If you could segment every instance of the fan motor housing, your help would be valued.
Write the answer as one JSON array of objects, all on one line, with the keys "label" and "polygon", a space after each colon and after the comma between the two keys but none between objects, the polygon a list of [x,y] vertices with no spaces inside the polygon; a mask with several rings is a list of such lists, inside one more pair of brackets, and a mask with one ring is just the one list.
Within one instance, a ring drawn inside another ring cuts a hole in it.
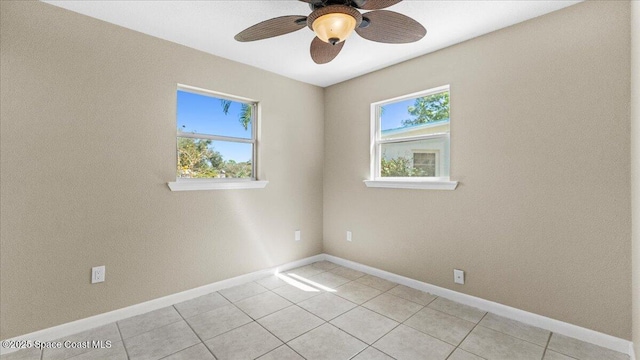
[{"label": "fan motor housing", "polygon": [[309,2],[310,10],[315,10],[319,8],[331,5],[343,5],[352,6],[360,8],[369,0],[313,0]]}]

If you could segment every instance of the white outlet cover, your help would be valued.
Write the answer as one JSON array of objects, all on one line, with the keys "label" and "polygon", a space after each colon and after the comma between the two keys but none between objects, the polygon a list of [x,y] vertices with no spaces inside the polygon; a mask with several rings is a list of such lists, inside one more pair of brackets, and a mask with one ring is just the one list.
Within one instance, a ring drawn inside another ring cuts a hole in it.
[{"label": "white outlet cover", "polygon": [[301,232],[300,230],[296,230],[295,233],[295,241],[300,241],[301,239]]},{"label": "white outlet cover", "polygon": [[454,269],[454,283],[460,284],[464,284],[464,271],[462,270]]},{"label": "white outlet cover", "polygon": [[97,266],[99,267],[94,267],[92,268],[92,272],[91,283],[95,283],[104,282],[105,280],[105,274],[106,270],[105,266]]},{"label": "white outlet cover", "polygon": [[347,241],[352,241],[352,233],[351,231],[347,231],[346,233],[346,237]]}]

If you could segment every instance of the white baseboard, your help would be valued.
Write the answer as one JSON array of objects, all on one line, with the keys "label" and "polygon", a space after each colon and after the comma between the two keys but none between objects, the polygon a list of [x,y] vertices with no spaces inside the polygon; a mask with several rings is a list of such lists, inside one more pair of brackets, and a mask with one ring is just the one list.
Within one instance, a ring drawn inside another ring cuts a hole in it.
[{"label": "white baseboard", "polygon": [[[394,282],[426,292],[505,317],[560,334],[595,344],[616,351],[629,354],[632,360],[636,360],[632,342],[595,331],[483,299],[412,279],[375,268],[327,254],[321,254],[271,268],[258,271],[228,279],[189,290],[120,309],[16,337],[8,340],[32,340],[49,341],[61,338],[127,318],[155,310],[204,295],[212,292],[254,281],[273,273],[286,270],[320,261],[325,260]],[[0,354],[4,355],[17,350],[0,348]]]},{"label": "white baseboard", "polygon": [[[36,341],[50,341],[70,336],[77,333],[108,324],[134,316],[142,314],[201,296],[206,294],[260,279],[276,272],[283,271],[312,263],[317,261],[321,261],[325,259],[325,255],[321,254],[271,268],[242,275],[203,286],[131,306],[71,322],[27,334],[12,338],[6,340],[13,341],[23,341],[27,340]],[[8,354],[19,349],[7,349],[0,347],[0,355]]]},{"label": "white baseboard", "polygon": [[394,282],[423,291],[454,301],[467,305],[527,324],[604,347],[621,353],[630,354],[631,359],[635,358],[633,354],[633,345],[630,341],[550,318],[525,311],[508,306],[426,283],[351,261],[334,256],[325,254],[325,260]]}]

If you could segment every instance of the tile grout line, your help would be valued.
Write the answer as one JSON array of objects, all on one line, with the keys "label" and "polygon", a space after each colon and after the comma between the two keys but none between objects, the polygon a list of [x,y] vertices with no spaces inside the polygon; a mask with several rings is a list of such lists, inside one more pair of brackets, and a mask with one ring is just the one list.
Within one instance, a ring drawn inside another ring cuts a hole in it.
[{"label": "tile grout line", "polygon": [[[373,347],[361,339],[331,323],[332,321],[341,316],[360,307],[375,313],[391,320],[398,323],[397,325],[379,338],[376,341],[383,337],[401,324],[401,323],[382,314],[379,314],[376,312],[361,305],[367,302],[374,298],[372,298],[366,301],[362,304],[358,304],[348,299],[342,297],[336,294],[333,294],[334,295],[356,306],[339,314],[333,317],[329,320],[326,320],[314,314],[308,310],[297,304],[294,304],[303,310],[323,320],[323,324],[322,324],[299,335],[289,341],[290,342],[325,324],[332,326],[339,330],[360,341],[368,346],[353,356],[352,358],[356,356],[368,348],[368,347]],[[350,280],[348,283],[342,284],[345,285],[354,282],[358,279],[354,280]],[[383,292],[373,297],[375,298],[385,293]],[[364,286],[369,286],[364,284],[358,283]],[[310,299],[306,299],[300,302],[303,302]],[[333,293],[324,291],[324,293]],[[380,291],[382,290],[376,289]],[[288,346],[288,342],[286,343]],[[373,348],[377,350],[379,349]],[[396,359],[392,357],[394,360]]]},{"label": "tile grout line", "polygon": [[[261,319],[277,312],[288,308],[292,306],[296,306],[304,311],[306,311],[322,320],[324,322],[312,329],[308,330],[292,339],[287,342],[283,341],[257,321],[260,319],[255,319],[239,307],[232,301],[221,293],[219,294],[223,297],[232,305],[241,312],[249,317],[252,321],[246,324],[241,325],[225,332],[217,335],[210,339],[215,338],[243,326],[254,322],[257,324],[270,334],[280,341],[294,352],[303,358],[307,359],[288,345],[292,341],[309,332],[314,330],[323,325],[329,323],[329,322],[310,312],[300,306],[296,303],[273,291],[278,288],[271,289],[270,289],[257,283],[256,281],[252,281],[268,290],[253,296],[263,294],[266,292],[270,292],[290,302],[292,305],[286,307],[266,315],[260,318]],[[317,275],[330,271],[314,267],[315,268],[321,271],[311,276]],[[276,349],[272,349],[268,352],[259,356],[263,356]],[[251,296],[237,301],[241,301],[253,297]],[[300,302],[312,299],[310,298],[300,301]],[[313,264],[305,265],[306,266],[313,266]],[[279,288],[285,286],[285,285],[278,287]]]},{"label": "tile grout line", "polygon": [[[208,341],[217,337],[221,335],[225,334],[238,328],[253,322],[253,320],[254,319],[250,318],[252,321],[249,322],[235,327],[231,329],[225,331],[210,338],[207,338],[205,341]],[[198,314],[191,317],[189,318],[195,317],[199,315],[204,314],[202,313],[200,314]],[[229,306],[234,304],[227,304],[229,305],[225,305],[225,306]],[[196,335],[198,335],[197,332]],[[203,343],[204,344],[204,340]]]},{"label": "tile grout line", "polygon": [[[131,339],[136,338],[144,334],[163,328],[176,324],[182,321],[183,321],[189,326],[191,330],[195,333],[188,323],[186,321],[179,312],[178,313],[181,318],[182,319],[166,324],[162,325],[141,333],[135,335],[128,338],[126,339]],[[127,356],[129,359],[128,351],[127,351],[125,343],[124,344],[125,339],[124,338],[122,339],[123,347],[125,347],[125,352],[127,352]],[[167,355],[168,356],[172,355],[178,352],[187,349],[185,348],[172,353]],[[171,307],[175,309],[173,305],[170,305],[166,307]],[[119,332],[120,332],[119,326],[118,328]],[[197,333],[194,335],[198,336]],[[120,333],[121,337],[123,336]],[[187,347],[188,348],[192,346]]]},{"label": "tile grout line", "polygon": [[547,340],[546,345],[543,352],[541,360],[543,360],[545,358],[551,338],[553,334],[554,333],[550,332]]},{"label": "tile grout line", "polygon": [[[322,320],[321,324],[289,340],[289,342],[314,330],[317,328],[326,324],[333,326],[360,341],[360,339],[331,323],[329,322],[347,313],[360,307],[367,310],[389,319],[398,323],[397,325],[373,342],[374,343],[390,333],[401,325],[409,326],[405,324],[405,323],[419,312],[439,298],[438,296],[425,292],[426,293],[434,297],[425,305],[420,304],[400,296],[390,293],[390,291],[402,285],[391,282],[396,285],[386,291],[360,282],[359,280],[366,276],[366,274],[353,280],[343,277],[349,281],[336,287],[339,287],[356,282],[360,285],[362,285],[382,292],[376,295],[372,298],[365,301],[361,304],[357,304],[350,300],[336,294],[335,295],[346,301],[355,305],[355,307],[344,312],[328,320],[321,318],[302,307],[298,305],[298,303],[291,301],[287,298],[285,298],[273,291],[278,288],[270,289],[254,281],[257,285],[265,289],[265,291],[248,297],[243,299],[238,300],[238,302],[263,294],[269,291],[275,295],[283,298],[288,301],[290,301],[292,305],[283,308],[263,316],[257,319],[253,319],[249,314],[242,310],[237,305],[222,294],[217,291],[211,293],[217,293],[221,296],[237,309],[248,316],[251,320],[251,322],[255,322],[280,341],[280,339],[258,322],[258,320],[290,307],[292,306],[296,306],[306,312]],[[367,303],[379,297],[384,294],[387,294],[398,298],[421,306],[419,310],[415,312],[403,321],[398,321],[364,306]],[[483,316],[474,326],[469,332],[459,343],[454,349],[453,351],[447,358],[451,356],[459,347],[470,334],[474,330],[479,326],[483,326],[479,323],[490,313],[486,312]],[[170,305],[179,315],[182,320],[187,324],[192,331],[204,345],[204,340],[193,329],[183,316],[177,309],[174,304]],[[338,266],[331,269],[327,270],[316,267],[313,268],[321,271],[311,276],[312,277],[327,273],[337,276],[342,276],[331,272],[339,267]],[[163,325],[131,337],[129,338],[133,338],[154,330],[177,323],[178,321]],[[118,324],[115,322],[128,359],[130,357],[127,349],[124,345],[124,339]],[[433,308],[428,308],[435,311],[467,321],[455,315],[444,312]],[[211,339],[227,333],[240,327],[249,324],[247,323],[212,337]],[[366,344],[369,345],[352,357],[355,357],[370,347],[372,347],[377,350],[383,352],[372,345]],[[550,333],[546,346],[543,353],[543,357],[545,356],[552,334]],[[282,341],[282,343],[296,353],[298,353],[289,346],[287,342]],[[167,357],[196,345],[196,344],[168,355]],[[41,350],[40,355],[41,360],[44,358],[44,351]],[[321,293],[332,293],[321,289],[320,288]],[[428,336],[432,337],[432,336],[416,329],[414,329]],[[207,350],[217,359],[208,347]],[[300,303],[310,299],[305,299],[299,302]],[[526,342],[530,342],[528,340],[520,339]],[[494,330],[494,331],[504,334],[500,331]],[[194,315],[194,316],[201,315],[202,313]],[[308,265],[313,266],[313,263]],[[539,346],[538,344],[530,343]],[[505,335],[511,336],[512,335],[506,334]],[[433,337],[438,340],[440,339]],[[265,354],[259,355],[264,356]]]},{"label": "tile grout line", "polygon": [[[485,312],[485,313],[483,316],[469,332],[459,343],[447,358],[448,360],[455,350],[459,348],[464,351],[467,351],[461,348],[460,347],[460,346],[466,339],[479,325],[481,321],[485,318],[488,313],[489,312]],[[477,356],[482,358],[482,356],[469,352],[470,353]]]},{"label": "tile grout line", "polygon": [[[371,344],[367,343],[364,339],[362,339],[355,335],[350,333],[345,329],[343,329],[338,326],[334,324],[329,323],[329,324],[346,333],[351,336],[367,345],[362,351],[364,351],[366,348],[371,346],[376,342],[388,334],[396,328],[402,324],[394,320],[398,324],[378,338]],[[361,306],[358,306],[366,310],[368,310],[368,309]],[[356,309],[359,307],[357,307],[349,311],[351,311]]]},{"label": "tile grout line", "polygon": [[[395,285],[394,287],[371,299],[366,301],[361,305],[357,305],[369,310],[370,310],[377,314],[381,315],[398,323],[403,324],[425,308],[435,300],[437,296],[427,303],[427,305],[423,305],[419,303],[391,294],[386,294],[393,289],[397,287]],[[378,312],[373,309],[370,309],[363,305],[370,301],[384,294],[390,295],[417,305],[422,306],[419,310],[410,315],[409,317],[402,321],[400,321],[393,319],[386,315]],[[429,293],[425,293],[430,295],[435,296],[435,295]],[[408,325],[404,325],[411,327],[412,329],[414,328]],[[397,285],[400,286],[400,284]],[[419,329],[414,329],[417,330]]]},{"label": "tile grout line", "polygon": [[[489,314],[494,314],[485,310],[485,314],[483,316],[476,324],[469,333],[479,326],[499,333],[505,335],[509,336],[518,340],[520,340],[535,346],[542,347],[540,344],[534,343],[528,340],[508,334],[499,330],[494,329],[480,324],[483,319]],[[463,320],[469,322],[473,322],[468,320],[452,314],[429,307],[430,310],[436,311],[440,313],[454,317],[458,319]],[[549,337],[547,341],[547,347],[552,333],[551,331]],[[460,343],[466,339],[466,335]],[[434,298],[430,303],[436,300]],[[468,306],[469,305],[460,304],[464,306]],[[546,346],[545,350],[546,352]],[[424,306],[427,307],[429,306]]]},{"label": "tile grout line", "polygon": [[[485,325],[481,325],[479,321],[478,325],[484,328],[497,332],[501,334],[506,335],[539,347],[543,347],[542,345],[538,344],[522,338],[509,334],[500,330],[497,330],[493,328],[489,327]],[[523,324],[527,326],[549,332],[549,335],[545,346],[544,346],[546,353],[546,348],[547,348],[551,338],[553,332],[550,331],[545,329],[540,328],[530,325],[522,323]],[[501,316],[490,312],[485,312],[488,314],[486,315],[491,314],[499,317]],[[509,320],[521,323],[521,322],[507,318],[505,319]],[[432,309],[435,310],[437,309]]]},{"label": "tile grout line", "polygon": [[366,344],[369,346],[367,346],[363,349],[352,356],[347,360],[351,360],[355,358],[362,353],[371,347],[371,345]]},{"label": "tile grout line", "polygon": [[[284,345],[286,345],[292,349],[293,351],[297,353],[304,358],[304,357],[288,345],[290,342],[316,329],[326,324],[332,325],[327,321],[326,321],[318,316],[301,307],[294,303],[292,306],[293,306],[296,306],[302,310],[306,312],[307,312],[323,321],[321,324],[298,335],[291,339],[286,342],[283,341],[278,337],[266,328],[256,320],[253,321],[259,324],[258,325],[262,326],[267,331],[277,338],[278,340],[282,341]],[[289,307],[279,310],[277,311],[280,311],[289,308],[290,306],[287,306]],[[264,317],[260,318],[261,319],[265,317],[271,315],[270,313],[269,315],[265,315]],[[276,312],[272,313],[273,314]]]},{"label": "tile grout line", "polygon": [[[363,306],[367,303],[384,294],[388,293],[388,291],[380,294],[371,299],[367,300],[362,304],[358,305],[357,303],[355,307],[360,306],[377,314],[385,317],[398,323],[403,324],[408,320],[414,316],[428,306],[432,302],[438,297],[429,293],[427,293],[431,295],[436,297],[425,305],[420,304],[407,299],[402,298],[393,294],[389,294],[388,295],[396,297],[403,300],[408,301],[414,304],[421,306],[421,308],[415,312],[403,321],[399,321],[388,316],[384,314],[380,313],[373,309],[367,308],[369,307]],[[346,312],[353,310],[352,308]],[[412,328],[414,327],[408,326]],[[404,325],[407,326],[409,325]]]},{"label": "tile grout line", "polygon": [[[544,351],[542,360],[544,360],[544,356],[546,356],[546,354],[547,350],[551,351],[555,351],[554,350],[548,349],[551,339],[554,333],[552,332],[551,331],[548,339],[547,344]],[[573,360],[581,360],[571,355],[565,354],[561,352],[556,350],[555,352],[562,355],[567,357]]]},{"label": "tile grout line", "polygon": [[[400,324],[404,324],[405,321],[412,317],[418,312],[425,308],[427,306],[419,304],[415,303],[421,306],[421,308],[415,312],[406,319],[403,321],[399,321],[390,317],[387,315],[380,313],[373,309],[371,309],[363,305],[376,298],[371,298],[373,299],[368,300],[362,304],[358,305],[358,304],[356,304],[357,306],[355,307],[361,307],[365,309],[373,312],[384,317]],[[346,312],[352,311],[354,309],[351,309]]]},{"label": "tile grout line", "polygon": [[[251,323],[252,322],[258,322],[255,320],[245,312],[237,306],[236,305],[221,294],[218,295],[220,295],[228,301],[229,301],[229,303],[222,306],[220,308],[228,306],[233,306],[249,318],[252,321],[250,321],[246,323],[225,331],[203,341],[203,343],[210,340],[220,336],[228,333],[241,327]],[[205,311],[204,313],[200,313],[192,316],[189,318],[192,318],[203,314],[206,313]],[[293,306],[291,305],[277,311],[283,310],[287,308]],[[237,300],[240,301],[245,300],[243,299],[241,300]],[[199,337],[197,333],[195,334]],[[270,291],[272,290],[268,290],[266,291]],[[267,316],[269,315],[265,315],[265,317]],[[261,293],[262,294],[265,292]],[[188,322],[187,323],[189,326]]]},{"label": "tile grout line", "polygon": [[[482,321],[486,315],[490,313],[490,312],[479,309],[472,306],[467,305],[443,298],[444,299],[456,303],[465,307],[466,307],[479,310],[484,313],[482,317],[480,319],[476,324],[476,325],[480,323],[480,321]],[[445,312],[441,310],[433,308],[434,307],[429,307],[429,309],[451,316],[452,316],[458,319],[473,323],[474,321],[469,320],[453,314]],[[436,296],[436,298],[432,300],[429,304],[433,303],[436,300],[442,297]]]},{"label": "tile grout line", "polygon": [[266,293],[264,292],[273,291],[266,287],[259,284],[255,281],[251,281],[253,282],[248,282],[240,285],[216,291],[220,295],[226,300],[230,303],[235,303],[231,299],[224,295],[221,291],[237,287],[246,285],[252,283],[254,283],[259,286],[266,290],[265,291],[243,298],[236,300],[236,302],[242,301],[250,298]]},{"label": "tile grout line", "polygon": [[[214,359],[218,359],[217,358],[210,349],[206,345],[204,341],[200,336],[193,328],[186,319],[175,306],[175,304],[172,306],[189,328],[196,336],[214,358]],[[170,356],[184,350],[196,345],[198,344],[196,344],[189,347],[180,350],[166,356]]]},{"label": "tile grout line", "polygon": [[329,324],[329,321],[327,321],[322,318],[301,307],[296,304],[293,305],[296,306],[302,310],[322,320],[322,323],[319,325],[310,329],[291,339],[284,343],[287,344],[303,335],[308,333],[316,329],[325,324]]},{"label": "tile grout line", "polygon": [[118,322],[116,320],[115,324],[116,326],[121,339],[124,350],[128,360],[130,360],[130,355],[129,357],[128,351],[124,342],[124,338],[123,337],[120,329],[119,326]]},{"label": "tile grout line", "polygon": [[288,343],[284,343],[283,347],[284,346],[285,346],[295,353],[295,354],[299,355],[302,359],[306,360],[308,359],[303,356],[290,346],[289,347]]},{"label": "tile grout line", "polygon": [[378,315],[382,316],[399,324],[402,324],[403,322],[396,320],[391,318],[386,315],[379,313],[372,309],[370,309],[362,305],[357,305],[357,306],[341,314],[330,320],[331,321],[335,320],[336,318],[341,316],[360,307],[364,309],[372,312]]},{"label": "tile grout line", "polygon": [[[187,347],[178,351],[167,355],[162,357],[162,358],[156,360],[162,360],[177,354],[178,353],[192,348],[201,344],[205,345],[203,343],[199,343]],[[217,359],[214,354],[214,360],[218,360]],[[205,346],[206,348],[206,345]],[[207,349],[208,351],[208,348]]]},{"label": "tile grout line", "polygon": [[[358,307],[362,307],[361,305],[354,303],[354,302],[339,296],[340,298],[345,300],[357,306],[344,312],[334,317],[328,321],[316,315],[304,308],[298,305],[298,303],[292,302],[294,307],[295,306],[308,313],[322,320],[323,322],[317,326],[302,333],[286,342],[282,343],[291,349],[297,354],[304,358],[305,357],[300,354],[294,349],[289,346],[289,343],[294,340],[320,327],[326,324],[332,326],[350,336],[362,342],[367,345],[365,348],[353,356],[352,358],[356,356],[366,349],[371,346],[364,341],[336,326],[330,323],[330,321],[344,314],[357,308]],[[255,319],[254,322],[255,322],[279,340],[282,341],[282,340],[258,322],[259,319]],[[337,276],[341,276],[340,275],[333,273],[329,270],[326,270],[319,273],[312,275],[311,277],[319,275],[323,273],[327,273],[328,272],[333,274]],[[343,284],[338,287],[354,282],[358,279],[354,280],[349,279],[349,282]],[[284,309],[281,309],[275,312],[264,316],[260,318],[261,319]],[[268,289],[268,290],[279,296],[281,296],[272,290]],[[332,293],[330,292],[321,290],[322,292],[327,293]],[[300,301],[301,303],[312,298]],[[360,284],[366,286],[368,285],[362,284]],[[376,297],[382,294],[376,295]],[[386,333],[382,336],[384,336],[388,333]],[[291,300],[284,298],[289,301]],[[312,266],[314,264],[309,264]],[[241,311],[243,309],[238,309]],[[396,327],[400,325],[399,323]],[[259,356],[266,355],[263,354]],[[316,296],[320,296],[320,294]],[[287,308],[291,307],[291,306],[287,307]],[[392,331],[393,329],[389,330]]]},{"label": "tile grout line", "polygon": [[[546,350],[546,346],[548,346],[552,332],[550,332],[549,337],[547,341],[547,343],[544,347],[541,345],[519,337],[506,333],[502,331],[491,328],[484,325],[480,325],[478,322],[478,326],[487,329],[494,331],[500,334],[508,336],[527,343],[533,345],[543,348]],[[492,314],[494,313],[487,312],[487,314]]]},{"label": "tile grout line", "polygon": [[349,360],[355,359],[357,356],[361,354],[365,351],[370,348],[372,348],[376,351],[378,351],[383,354],[387,356],[393,360],[397,360],[396,358],[389,355],[376,348],[371,345],[370,345],[366,347],[362,350],[350,358]]},{"label": "tile grout line", "polygon": [[[378,341],[386,336],[401,325],[408,326],[403,324],[418,312],[425,308],[426,305],[419,304],[407,299],[402,298],[398,296],[395,296],[399,298],[422,306],[419,310],[414,313],[402,322],[392,319],[382,314],[379,314],[397,322],[398,324],[393,328],[380,337],[372,344],[369,346],[394,359],[394,357],[379,349],[373,346]],[[367,301],[367,302],[372,300],[383,294],[387,293],[401,284],[397,284],[399,285],[393,287],[385,292],[383,292],[377,296]],[[377,314],[378,313],[361,305],[358,305]],[[388,294],[394,296],[396,295],[390,294]],[[434,337],[434,339],[440,340],[438,339]],[[431,301],[435,300],[435,298],[432,300]],[[431,336],[426,334],[424,335]],[[368,285],[362,284],[366,286]]]},{"label": "tile grout line", "polygon": [[[480,324],[483,319],[489,314],[497,315],[490,312],[486,311],[482,318],[478,321],[471,331],[478,326],[500,333],[525,342],[539,347],[544,347],[539,344],[534,343],[528,340],[506,333],[502,331],[491,328]],[[428,306],[428,304],[424,307],[428,307],[431,310],[450,316],[454,317],[458,319],[463,320],[469,322],[473,322],[453,314],[448,313]],[[547,341],[547,347],[552,333],[551,331],[549,337]],[[435,297],[429,304],[430,304],[440,297]],[[461,305],[473,308],[474,307],[469,306],[461,303]],[[531,326],[535,328],[537,327]],[[546,346],[545,348],[546,351]]]},{"label": "tile grout line", "polygon": [[[239,328],[248,324],[255,323],[266,331],[282,343],[282,344],[273,349],[271,349],[265,353],[259,355],[256,359],[267,354],[283,345],[287,345],[287,343],[283,341],[257,321],[259,319],[255,319],[243,310],[236,305],[234,302],[230,303],[240,311],[249,317],[253,321],[235,328],[234,330]],[[288,306],[284,308],[263,316],[262,318],[268,316],[277,312],[288,308],[296,305],[292,301],[292,305]],[[281,296],[271,290],[267,289],[267,291],[272,293],[277,296]],[[219,336],[223,334],[216,335],[214,338]],[[284,299],[287,300],[289,299]],[[238,300],[241,301],[243,300]],[[231,330],[226,333],[231,331]]]},{"label": "tile grout line", "polygon": [[[458,348],[458,347],[466,338],[487,314],[486,311],[483,316],[462,340],[456,345],[452,344],[433,335],[424,332],[418,329],[416,329],[411,326],[406,324],[407,321],[415,316],[419,312],[427,308],[431,310],[455,317],[462,320],[469,321],[447,313],[428,307],[428,305],[434,302],[434,301],[440,297],[427,292],[424,292],[435,297],[425,305],[419,310],[404,321],[400,324],[414,330],[419,331],[418,332],[448,345],[453,346],[453,350],[449,353],[445,359],[449,359]],[[409,301],[411,300],[405,299],[403,299]],[[487,359],[480,357],[485,360]]]},{"label": "tile grout line", "polygon": [[[147,333],[151,332],[164,327],[175,324],[183,320],[184,319],[180,319],[169,323],[158,326],[146,331],[137,334],[129,337],[128,336],[127,340],[135,338]],[[125,340],[123,337],[122,339],[123,345]],[[171,306],[166,306],[169,307],[173,307],[173,305],[169,305]],[[151,312],[147,312],[146,314],[150,313]],[[140,314],[143,315],[145,315],[144,314]],[[131,318],[126,318],[129,319]],[[127,319],[122,319],[125,320]]]},{"label": "tile grout line", "polygon": [[[343,315],[360,307],[366,310],[368,310],[393,321],[398,324],[374,341],[374,343],[376,342],[388,334],[401,325],[409,326],[404,324],[408,319],[412,317],[418,312],[422,310],[439,297],[429,293],[426,293],[434,297],[425,305],[404,298],[393,294],[387,294],[420,306],[421,308],[403,321],[398,321],[389,317],[386,315],[377,312],[362,305],[384,294],[386,294],[393,289],[401,285],[401,284],[394,283],[396,285],[386,291],[381,289],[376,288],[372,286],[367,285],[357,281],[359,279],[363,278],[366,274],[339,286],[338,287],[346,285],[351,283],[356,282],[360,285],[368,287],[381,292],[381,293],[365,301],[361,304],[358,304],[337,294],[336,295],[343,299],[356,305],[354,308],[348,310],[341,314],[334,317],[330,320],[326,321],[329,325],[333,326],[351,336],[359,340],[368,345],[365,349],[357,353],[354,357],[364,351],[369,347],[373,347],[373,348],[394,359],[396,359],[379,349],[375,348],[372,343],[371,346],[361,339],[352,334],[351,334],[335,325],[330,322]],[[428,334],[426,334],[416,329],[414,329],[425,335],[433,338],[437,340],[443,341],[439,339]],[[312,330],[310,330],[296,337],[299,337]],[[338,276],[341,275],[331,273]],[[316,274],[315,276],[320,274]],[[432,309],[436,311],[438,310]],[[290,340],[291,341],[296,338]]]},{"label": "tile grout line", "polygon": [[394,330],[404,324],[399,322],[396,326],[387,332],[379,338],[372,344],[370,346],[379,351],[395,359],[395,358],[390,355],[386,353],[382,350],[375,347],[373,345],[386,336]]},{"label": "tile grout line", "polygon": [[[327,291],[323,291],[320,288],[321,294],[302,300],[297,303],[292,301],[294,305],[306,312],[322,320],[321,324],[311,329],[304,332],[284,343],[288,347],[293,351],[304,359],[306,359],[303,355],[299,353],[289,345],[290,342],[326,324],[330,324],[329,321],[334,319],[339,316],[351,310],[351,309],[344,312],[336,316],[329,320],[326,320],[311,312],[298,304],[304,302],[313,298],[317,296],[321,296],[323,292],[324,293],[332,293]],[[314,268],[322,271],[318,273],[311,276],[311,277],[325,273],[330,273],[337,276],[341,276],[331,272],[333,270],[339,267],[341,265],[337,265],[329,269],[323,269],[319,267],[314,266],[315,263],[312,263],[306,266],[311,266]],[[338,288],[353,281],[349,279],[350,281],[344,284],[341,284]],[[340,298],[350,302],[350,301],[341,297]],[[335,263],[329,262],[333,265]]]},{"label": "tile grout line", "polygon": [[[324,325],[325,324],[329,324],[329,322],[323,319],[312,313],[301,307],[296,304],[292,306],[296,306],[302,310],[318,318],[323,321],[320,325],[314,327],[302,333],[287,341],[283,341],[284,344],[288,346],[288,343],[312,331]],[[282,341],[282,340],[270,331],[256,320],[257,323],[277,338]],[[269,316],[268,314],[264,317]],[[283,310],[285,309],[280,309]]]},{"label": "tile grout line", "polygon": [[[290,342],[312,331],[325,324],[332,326],[339,330],[344,332],[350,336],[361,341],[368,346],[358,353],[358,354],[365,350],[369,347],[373,347],[373,345],[370,345],[360,339],[338,327],[329,322],[333,320],[342,315],[359,307],[369,310],[373,312],[398,323],[395,327],[390,330],[375,341],[377,341],[392,331],[396,328],[403,324],[403,322],[399,322],[384,315],[376,312],[361,305],[381,295],[386,293],[392,289],[400,285],[398,284],[392,288],[386,291],[381,290],[358,282],[361,285],[366,286],[379,291],[383,291],[381,293],[366,301],[362,304],[358,304],[348,299],[342,297],[336,294],[333,294],[355,305],[355,307],[344,312],[336,316],[329,320],[323,319],[314,314],[300,306],[296,303],[286,298],[285,299],[293,303],[292,305],[266,315],[258,319],[254,319],[247,313],[241,309],[233,302],[227,298],[222,294],[220,294],[239,310],[243,313],[247,315],[253,322],[255,322],[280,341],[283,341],[257,321],[258,320],[282,310],[283,310],[292,306],[296,306],[304,311],[305,311],[319,318],[324,322],[319,325],[302,333],[286,342],[283,342],[283,344],[290,348],[300,356],[304,357],[288,345]],[[422,306],[419,311],[426,307],[426,305],[419,304],[407,299],[396,296],[397,297],[415,304]],[[285,298],[278,294],[273,291],[278,288],[273,289],[269,289],[265,287],[268,290],[255,296],[260,295],[266,293],[267,291],[274,293],[275,295]],[[341,286],[358,281],[355,279],[339,286]],[[330,272],[330,270],[326,270],[319,273],[312,275],[314,276],[318,275],[322,273]],[[396,359],[378,349],[374,347],[377,350],[394,359]],[[427,305],[434,301],[437,297],[436,295]],[[321,290],[321,292],[326,293],[332,293],[330,292]],[[244,299],[237,300],[242,301],[249,298],[254,296],[249,297]],[[301,302],[311,299],[311,298],[300,301]],[[213,338],[224,334],[224,333],[221,334],[217,335]],[[239,328],[240,326],[232,329],[233,330]],[[265,354],[259,355],[264,356]],[[341,275],[333,274],[339,276]],[[232,330],[225,332],[226,333]],[[426,334],[424,335],[431,336]],[[394,296],[396,295],[390,294]],[[245,324],[241,326],[247,325]],[[359,279],[362,277],[357,278]],[[321,294],[317,295],[320,296]]]},{"label": "tile grout line", "polygon": [[[297,304],[296,305],[308,312],[328,323],[329,322],[346,313],[354,309],[359,306],[359,305],[352,302],[347,299],[345,299],[336,295],[333,296],[335,296],[342,300],[344,300],[350,303],[355,305],[354,307],[347,310],[333,317],[328,320],[322,318],[318,315],[314,314],[309,310]],[[311,299],[311,298],[302,301],[299,303],[305,302]],[[332,295],[334,295],[333,294],[329,292],[324,292]],[[323,295],[319,295],[317,296],[321,296]]]}]

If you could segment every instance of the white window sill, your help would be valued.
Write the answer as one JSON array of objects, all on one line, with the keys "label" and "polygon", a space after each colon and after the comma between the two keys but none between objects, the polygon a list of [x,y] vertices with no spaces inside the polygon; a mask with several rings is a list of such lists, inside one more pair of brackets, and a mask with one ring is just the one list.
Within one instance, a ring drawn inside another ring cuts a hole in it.
[{"label": "white window sill", "polygon": [[168,185],[171,191],[184,191],[207,190],[243,189],[254,189],[265,188],[268,183],[268,181],[249,180],[221,181],[202,179],[184,179],[173,182],[169,182]]},{"label": "white window sill", "polygon": [[455,190],[458,184],[457,181],[434,181],[427,180],[421,181],[399,180],[365,180],[364,182],[367,187],[384,188],[414,189],[443,190]]}]

